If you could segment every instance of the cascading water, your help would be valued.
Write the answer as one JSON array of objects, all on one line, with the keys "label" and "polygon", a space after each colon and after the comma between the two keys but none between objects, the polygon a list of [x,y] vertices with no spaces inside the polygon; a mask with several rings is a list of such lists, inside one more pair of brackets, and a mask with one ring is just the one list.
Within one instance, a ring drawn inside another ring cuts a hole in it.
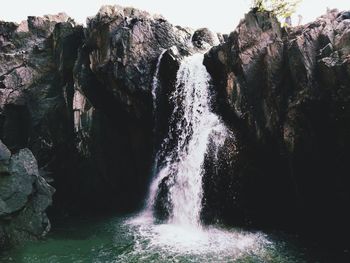
[{"label": "cascading water", "polygon": [[[158,254],[160,250],[166,257],[170,256],[181,259],[184,255],[191,255],[197,259],[192,262],[202,262],[210,259],[216,262],[227,262],[227,260],[233,260],[246,254],[259,255],[263,248],[268,242],[263,235],[256,233],[248,233],[240,231],[228,231],[213,227],[201,226],[200,217],[203,196],[202,179],[204,172],[204,162],[209,147],[213,147],[216,152],[229,136],[233,136],[221,121],[219,117],[211,111],[210,77],[203,63],[203,54],[198,53],[183,59],[178,70],[175,90],[169,98],[174,107],[170,120],[169,129],[157,154],[154,166],[154,178],[151,184],[145,210],[139,215],[127,222],[134,230],[134,238],[135,242],[134,253],[137,258],[141,254],[144,260],[151,251]],[[153,210],[161,188],[166,183],[169,218],[165,223],[156,223]],[[156,104],[159,85],[158,75],[162,54],[158,61],[153,81],[152,93]]]},{"label": "cascading water", "polygon": [[[148,207],[150,209],[155,201],[156,193],[154,192],[164,177],[169,176],[168,184],[169,192],[169,197],[171,204],[171,215],[169,222],[182,225],[200,226],[200,218],[201,206],[203,195],[202,185],[203,165],[210,138],[218,146],[222,144],[228,134],[227,130],[218,117],[211,111],[210,100],[209,83],[210,77],[203,63],[203,54],[197,53],[183,60],[178,71],[177,76],[176,88],[170,99],[174,105],[174,109],[170,123],[171,128],[166,139],[165,139],[160,151],[167,151],[157,155],[159,156],[163,155],[165,160],[158,167],[158,174],[152,187]],[[167,145],[171,139],[175,141],[175,146],[169,150],[169,145]]]},{"label": "cascading water", "polygon": [[157,65],[156,63],[156,68],[155,72],[153,76],[152,87],[151,94],[152,92],[153,106],[153,112],[155,116],[155,114],[157,103],[157,93],[159,85],[159,81],[158,74],[159,76],[159,71],[161,60],[163,57],[163,56],[167,50],[166,49],[162,51],[162,52],[158,58]]},{"label": "cascading water", "polygon": [[[210,105],[209,76],[203,64],[203,54],[196,54],[183,59],[178,71],[176,86],[170,100],[174,108],[170,119],[169,130],[156,156],[154,167],[154,179],[151,185],[147,207],[143,212],[135,217],[116,217],[101,224],[95,219],[88,221],[84,220],[67,224],[66,219],[64,224],[57,228],[60,232],[53,232],[48,240],[20,246],[9,254],[0,251],[0,262],[65,262],[104,262],[111,263],[160,262],[190,262],[194,263],[211,262],[219,263],[240,262],[298,263],[307,261],[301,260],[290,251],[284,249],[284,244],[268,241],[265,235],[258,232],[249,232],[236,229],[220,228],[216,226],[202,226],[200,222],[201,207],[203,196],[202,181],[205,159],[215,162],[218,157],[218,150],[223,144],[232,135],[212,111]],[[154,220],[153,209],[162,189],[166,188],[170,213],[167,221]],[[154,102],[155,123],[157,124],[157,110],[160,114],[162,109],[157,109],[157,97],[161,92],[158,77],[164,51],[159,57],[153,80],[152,91]],[[75,102],[79,102],[79,94],[75,94]]]}]

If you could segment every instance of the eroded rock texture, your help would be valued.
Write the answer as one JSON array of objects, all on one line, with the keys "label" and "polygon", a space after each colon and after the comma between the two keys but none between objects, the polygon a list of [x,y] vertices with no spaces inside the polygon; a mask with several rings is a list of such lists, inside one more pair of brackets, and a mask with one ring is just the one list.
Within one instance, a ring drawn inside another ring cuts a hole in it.
[{"label": "eroded rock texture", "polygon": [[[212,77],[213,107],[235,134],[216,155],[220,163],[214,167],[210,161],[214,154],[209,151],[205,164],[203,212],[202,219],[208,222],[222,221],[227,223],[254,226],[260,225],[310,229],[316,232],[322,227],[321,234],[343,233],[348,221],[346,208],[349,204],[349,176],[350,88],[350,25],[348,12],[331,11],[314,22],[300,27],[283,29],[270,13],[249,12],[230,36],[217,35],[204,28],[196,31],[172,25],[163,18],[134,9],[115,6],[105,6],[93,17],[88,19],[86,28],[77,25],[63,13],[55,16],[32,17],[20,24],[0,22],[0,138],[12,153],[1,147],[0,167],[1,178],[18,178],[8,162],[16,162],[22,167],[31,154],[27,148],[33,153],[38,162],[40,174],[57,188],[52,212],[69,213],[119,211],[133,210],[142,203],[150,178],[154,152],[169,128],[168,122],[173,106],[168,98],[174,89],[177,71],[182,57],[196,51],[202,51],[210,45],[217,45],[206,54],[204,63]],[[35,184],[45,183],[35,169],[30,173],[20,173],[28,186],[19,200],[29,199],[27,193],[41,188]],[[2,236],[7,236],[6,231],[20,218],[4,221],[0,214]],[[41,231],[33,232],[38,237],[47,230],[38,218]],[[0,208],[6,212],[9,206],[2,201]],[[153,95],[152,90],[155,84],[160,86]],[[38,210],[43,214],[47,203]],[[24,209],[21,202],[15,209]],[[154,113],[154,94],[157,108]],[[23,206],[32,206],[32,201]]]},{"label": "eroded rock texture", "polygon": [[0,133],[2,139],[12,152],[27,147],[32,150],[38,161],[40,173],[46,176],[58,190],[55,196],[55,204],[53,212],[67,213],[121,211],[133,209],[139,205],[146,192],[153,159],[153,110],[152,91],[153,76],[158,58],[163,51],[175,46],[183,50],[191,39],[190,29],[173,26],[163,18],[134,9],[115,6],[104,6],[95,17],[88,19],[87,29],[77,25],[63,13],[56,16],[32,17],[19,25],[12,23],[1,22],[0,41]]},{"label": "eroded rock texture", "polygon": [[[72,71],[77,55],[77,49],[81,45],[83,34],[83,27],[76,26],[72,20],[63,13],[55,16],[35,17],[30,17],[19,25],[11,23],[1,22],[0,29],[0,65],[0,116],[1,120],[0,127],[2,141],[14,152],[26,147],[30,148],[38,161],[40,173],[52,177],[60,183],[59,178],[65,178],[58,175],[74,174],[72,167],[78,164],[75,152],[75,138],[73,126],[73,114],[72,103],[74,91],[73,75]],[[74,179],[69,183],[65,185],[74,185]]]},{"label": "eroded rock texture", "polygon": [[[126,210],[139,205],[142,198],[146,193],[153,160],[153,129],[154,125],[152,87],[157,61],[162,52],[174,46],[181,48],[185,46],[191,35],[187,29],[173,26],[163,18],[152,16],[146,12],[130,8],[124,8],[117,6],[104,6],[96,16],[88,20],[84,43],[79,50],[79,54],[74,70],[75,89],[74,102],[74,119],[76,132],[79,138],[77,147],[80,153],[85,156],[87,171],[92,174],[90,178],[102,178],[103,182],[99,187],[101,194],[109,193],[109,197],[101,200],[109,200],[105,205],[110,206],[114,209],[122,208]],[[100,202],[96,203],[101,206]]]},{"label": "eroded rock texture", "polygon": [[[282,29],[276,19],[269,13],[248,13],[225,43],[211,49],[206,55],[205,64],[213,79],[213,84],[217,94],[215,109],[237,134],[238,153],[231,160],[235,160],[226,180],[212,178],[216,183],[217,188],[207,185],[208,197],[207,206],[216,209],[218,216],[229,221],[241,220],[240,215],[246,220],[271,225],[287,225],[288,227],[303,228],[326,236],[345,240],[344,229],[348,229],[347,223],[349,219],[345,207],[349,207],[349,162],[350,102],[350,57],[349,20],[344,13],[333,10],[312,23],[294,28]],[[222,194],[220,189],[225,189],[219,182],[223,180],[237,193],[229,200],[227,194]],[[323,231],[327,225],[333,225],[336,229]]]}]

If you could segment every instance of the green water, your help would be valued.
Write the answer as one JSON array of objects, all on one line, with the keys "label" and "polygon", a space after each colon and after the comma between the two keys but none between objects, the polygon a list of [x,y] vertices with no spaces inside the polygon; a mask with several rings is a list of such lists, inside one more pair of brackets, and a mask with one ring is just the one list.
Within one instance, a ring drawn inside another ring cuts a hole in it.
[{"label": "green water", "polygon": [[33,263],[73,263],[145,262],[221,262],[256,263],[271,262],[282,263],[305,262],[299,252],[290,244],[282,240],[274,241],[268,235],[259,232],[253,233],[235,229],[225,229],[211,228],[199,230],[193,230],[171,225],[153,225],[149,218],[140,217],[136,220],[132,220],[128,217],[113,217],[106,219],[73,220],[68,219],[56,225],[45,240],[28,243],[18,248],[3,253],[0,258],[0,262]]}]

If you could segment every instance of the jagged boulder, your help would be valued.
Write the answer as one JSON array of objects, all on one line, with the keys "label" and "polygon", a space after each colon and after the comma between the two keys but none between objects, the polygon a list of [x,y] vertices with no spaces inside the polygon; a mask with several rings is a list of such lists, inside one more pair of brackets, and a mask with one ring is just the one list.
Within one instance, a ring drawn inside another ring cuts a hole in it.
[{"label": "jagged boulder", "polygon": [[[274,104],[262,95],[265,93],[272,93],[274,89],[263,88],[265,78],[271,78],[265,81],[277,81],[281,76],[283,53],[282,32],[277,19],[271,13],[257,13],[249,12],[238,26],[236,30],[230,34],[227,42],[213,48],[208,52],[205,59],[205,63],[214,80],[216,85],[223,88],[217,90],[219,94],[218,99],[218,105],[216,105],[224,116],[224,112],[233,111],[233,115],[240,117],[244,116],[248,120],[251,127],[257,130],[257,134],[261,133],[261,126],[272,126],[278,117],[276,112],[266,112],[263,116],[256,114],[260,119],[256,120],[248,117],[251,111],[258,111],[264,113],[264,109],[270,104]],[[266,75],[267,68],[270,64],[274,66]],[[254,104],[254,108],[250,107]]]},{"label": "jagged boulder", "polygon": [[48,38],[51,34],[55,28],[56,24],[60,23],[73,22],[73,21],[68,15],[64,13],[60,13],[56,15],[46,15],[42,17],[29,16],[27,20],[27,26],[29,31],[33,34],[39,37]]},{"label": "jagged boulder", "polygon": [[11,154],[5,145],[0,140],[0,247],[17,244],[25,241],[29,239],[37,239],[45,236],[50,229],[50,223],[46,213],[47,208],[52,204],[52,196],[55,190],[39,174],[37,163],[32,153],[29,149],[22,149],[17,153]]},{"label": "jagged boulder", "polygon": [[194,46],[198,48],[209,48],[207,47],[218,45],[220,42],[218,35],[214,33],[207,28],[202,28],[197,30],[193,33],[192,38],[191,40]]},{"label": "jagged boulder", "polygon": [[161,17],[151,15],[146,12],[131,8],[125,8],[118,6],[103,6],[96,16],[88,20],[87,27],[87,46],[90,50],[89,52],[91,69],[101,83],[104,83],[108,92],[113,96],[118,103],[122,104],[125,109],[133,115],[138,118],[144,117],[149,118],[152,108],[151,86],[156,63],[159,56],[163,50],[175,46],[179,47],[185,46],[191,35],[188,29],[174,26]]}]

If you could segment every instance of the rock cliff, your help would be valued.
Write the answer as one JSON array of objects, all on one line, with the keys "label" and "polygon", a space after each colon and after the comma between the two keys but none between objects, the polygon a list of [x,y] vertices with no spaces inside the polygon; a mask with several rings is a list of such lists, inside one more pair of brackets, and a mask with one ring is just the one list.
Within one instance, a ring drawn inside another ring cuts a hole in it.
[{"label": "rock cliff", "polygon": [[208,206],[212,209],[216,203],[219,216],[228,220],[235,220],[235,214],[244,215],[244,220],[253,221],[270,225],[284,225],[317,233],[327,225],[331,224],[336,228],[319,234],[345,240],[345,235],[340,234],[347,226],[348,216],[344,208],[349,205],[349,160],[350,104],[350,42],[349,13],[332,10],[314,22],[301,26],[289,28],[281,28],[276,18],[267,12],[249,12],[224,43],[211,49],[206,55],[205,64],[213,79],[213,85],[217,94],[215,108],[225,121],[237,134],[238,153],[233,158],[236,162],[228,173],[232,175],[230,182],[236,192],[231,199],[227,199],[228,194],[223,194],[209,185]]},{"label": "rock cliff", "polygon": [[57,188],[52,214],[73,214],[132,210],[139,206],[146,192],[153,158],[153,116],[152,85],[154,71],[160,54],[174,45],[181,50],[191,38],[191,30],[172,25],[160,16],[154,16],[136,9],[117,6],[104,6],[95,17],[88,19],[86,28],[75,24],[73,20],[64,14],[52,15],[41,17],[30,17],[20,24],[0,21],[0,138],[14,154],[28,147],[37,159],[40,173]]},{"label": "rock cliff", "polygon": [[[228,141],[219,153],[220,166],[212,167],[208,153],[203,185],[205,192],[202,217],[207,222],[222,221],[229,224],[277,226],[288,228],[313,228],[314,232],[328,223],[338,226],[339,230],[347,225],[346,209],[349,205],[349,172],[350,91],[350,17],[348,12],[331,11],[314,22],[298,27],[282,28],[276,18],[267,12],[249,12],[230,36],[217,35],[204,28],[196,31],[172,25],[162,17],[135,9],[116,6],[105,6],[93,17],[88,19],[86,29],[64,14],[41,17],[30,17],[20,24],[0,22],[0,138],[9,149],[1,145],[0,212],[0,240],[7,239],[17,223],[27,229],[25,222],[33,216],[38,224],[26,232],[39,237],[47,231],[45,210],[50,202],[52,191],[42,178],[49,180],[56,189],[52,213],[86,213],[132,210],[140,206],[146,193],[152,169],[154,154],[162,134],[168,130],[168,119],[173,109],[168,98],[174,88],[179,61],[194,50],[202,50],[214,45],[206,54],[204,63],[212,78],[213,107],[235,135],[235,140]],[[18,200],[28,200],[15,207],[6,203],[10,180],[25,180],[23,195]],[[156,116],[159,134],[154,138],[154,102],[153,85],[160,85],[155,101],[160,115]],[[35,163],[34,155],[40,168],[17,172],[12,165],[25,168],[28,162]],[[45,191],[46,201],[32,201],[40,191]],[[26,211],[28,206],[31,217],[16,211]],[[17,214],[13,217],[3,217],[1,213]]]}]

